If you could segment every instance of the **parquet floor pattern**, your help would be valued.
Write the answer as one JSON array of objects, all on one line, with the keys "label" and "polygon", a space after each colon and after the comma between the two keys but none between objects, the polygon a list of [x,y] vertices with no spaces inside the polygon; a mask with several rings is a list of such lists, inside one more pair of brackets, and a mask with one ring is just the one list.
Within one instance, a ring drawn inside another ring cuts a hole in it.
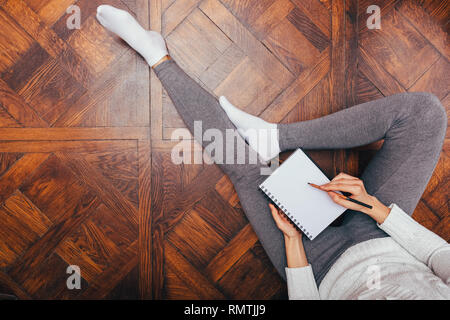
[{"label": "parquet floor pattern", "polygon": [[[316,118],[362,102],[405,91],[429,91],[437,95],[448,110],[450,106],[449,88],[448,1],[263,0],[0,0],[0,292],[11,293],[23,299],[285,299],[286,287],[273,268],[245,216],[229,179],[215,165],[199,164],[175,165],[171,160],[171,149],[179,142],[171,139],[172,132],[185,126],[159,81],[137,54],[122,41],[104,30],[94,18],[98,4],[106,3],[128,10],[146,27],[163,32],[173,58],[208,91],[217,96],[223,95],[240,108],[273,122],[294,122]],[[413,216],[418,221],[446,239],[450,240],[449,201],[449,143],[448,138],[435,172]],[[358,176],[382,142],[352,150],[306,151],[331,178],[341,170]],[[77,265],[81,267],[82,285],[80,290],[67,290],[67,265]],[[368,30],[366,7],[375,3],[381,7],[381,30]],[[74,3],[81,9],[81,29],[67,29],[67,8]]]}]

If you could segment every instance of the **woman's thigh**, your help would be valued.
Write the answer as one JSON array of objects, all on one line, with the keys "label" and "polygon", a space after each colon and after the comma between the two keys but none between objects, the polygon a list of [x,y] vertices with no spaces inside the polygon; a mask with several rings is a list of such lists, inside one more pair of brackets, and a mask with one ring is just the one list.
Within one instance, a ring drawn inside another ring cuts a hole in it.
[{"label": "woman's thigh", "polygon": [[395,203],[411,216],[426,187],[437,164],[444,140],[447,124],[447,116],[439,100],[434,95],[424,94],[426,98],[419,100],[416,106],[407,109],[408,113],[399,119],[388,132],[381,148],[375,155],[363,172],[361,178],[364,182],[367,192],[375,196],[386,205]]}]

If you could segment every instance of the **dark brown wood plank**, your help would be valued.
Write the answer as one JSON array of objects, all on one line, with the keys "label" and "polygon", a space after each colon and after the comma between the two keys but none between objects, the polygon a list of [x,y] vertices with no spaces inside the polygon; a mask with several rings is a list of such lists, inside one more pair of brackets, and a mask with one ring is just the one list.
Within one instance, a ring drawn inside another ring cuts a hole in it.
[{"label": "dark brown wood plank", "polygon": [[12,291],[10,292],[19,298],[19,299],[24,300],[30,300],[31,298],[29,294],[18,284],[12,279],[9,276],[9,275],[1,271],[0,272],[0,284],[5,287]]},{"label": "dark brown wood plank", "polygon": [[119,217],[125,216],[127,220],[135,225],[138,225],[138,221],[137,208],[119,192],[112,186],[96,171],[90,167],[86,160],[79,156],[62,152],[57,152],[56,155],[62,161],[78,176],[82,178],[84,182],[92,188],[100,199]]},{"label": "dark brown wood plank", "polygon": [[402,16],[406,17],[411,24],[416,28],[417,32],[422,34],[438,51],[448,59],[450,58],[450,49],[448,45],[448,21],[450,17],[450,14],[448,9],[449,3],[448,1],[422,1],[422,3],[413,1],[400,1],[397,6],[399,12]]},{"label": "dark brown wood plank", "polygon": [[20,159],[14,163],[7,172],[0,177],[0,190],[3,190],[0,194],[0,203],[3,203],[24,181],[34,170],[47,160],[50,155],[43,153],[26,154]]},{"label": "dark brown wood plank", "polygon": [[329,51],[325,50],[322,54],[318,63],[309,73],[302,73],[300,77],[293,82],[283,93],[281,93],[261,115],[262,118],[268,121],[275,122],[279,121],[284,118],[291,109],[330,71],[330,62]]},{"label": "dark brown wood plank", "polygon": [[105,297],[138,263],[138,241],[135,241],[126,249],[122,251],[121,255],[119,255],[116,263],[111,265],[106,272],[103,273],[91,283],[88,289],[83,292],[80,296],[84,299],[100,299]]},{"label": "dark brown wood plank", "polygon": [[226,297],[213,285],[212,285],[204,275],[196,269],[190,265],[190,263],[183,258],[171,244],[167,243],[164,249],[166,262],[187,284],[190,289],[196,293],[198,297],[202,299],[209,298],[222,299]]},{"label": "dark brown wood plank", "polygon": [[151,193],[152,195],[151,178],[151,155],[150,140],[139,140],[138,144],[139,166],[139,250],[140,254],[139,259],[139,287],[140,297],[144,299],[152,299],[152,261],[153,257],[152,250],[153,246],[152,239],[152,213],[151,209],[152,205]]},{"label": "dark brown wood plank", "polygon": [[164,250],[163,252],[165,231],[162,225],[155,222],[158,220],[162,220],[164,212],[163,213],[164,190],[164,158],[163,154],[152,150],[152,154],[151,187],[153,192],[151,193],[152,213],[152,223],[151,227],[152,245],[152,259],[151,263],[152,273],[152,277],[151,281],[152,285],[152,295],[154,299],[160,299],[163,297],[164,275]]},{"label": "dark brown wood plank", "polygon": [[56,141],[61,140],[124,140],[147,139],[149,129],[145,127],[137,128],[117,128],[113,127],[111,128],[33,128],[0,128],[0,136],[3,141],[14,140],[14,141],[21,140],[43,140],[45,141],[52,140]]},{"label": "dark brown wood plank", "polygon": [[16,93],[11,89],[8,86],[1,78],[0,80],[0,105],[19,123],[24,126],[29,127],[47,127],[48,125],[36,112],[36,111],[27,104],[23,99],[23,98]]},{"label": "dark brown wood plank", "polygon": [[218,253],[209,263],[206,269],[206,272],[210,278],[214,281],[218,281],[241,257],[244,254],[259,240],[250,225],[246,225],[228,244],[225,248]]},{"label": "dark brown wood plank", "polygon": [[49,153],[58,151],[71,152],[89,152],[93,153],[100,152],[107,152],[124,151],[136,148],[136,140],[79,140],[77,141],[0,141],[0,152],[15,152],[38,153]]},{"label": "dark brown wood plank", "polygon": [[328,36],[323,33],[309,18],[304,12],[299,9],[294,9],[287,15],[287,19],[300,31],[304,34],[307,39],[321,52],[329,46],[329,40]]},{"label": "dark brown wood plank", "polygon": [[8,271],[12,278],[21,283],[25,282],[27,280],[29,271],[32,270],[44,262],[47,257],[50,256],[53,251],[58,245],[60,240],[67,236],[73,228],[79,225],[91,215],[94,212],[96,207],[99,205],[99,201],[94,197],[90,195],[85,195],[74,211],[75,215],[70,218],[72,219],[66,219],[55,225],[42,237],[32,245],[28,251],[16,261],[14,265],[10,267]]},{"label": "dark brown wood plank", "polygon": [[283,87],[292,81],[293,77],[291,73],[284,68],[281,63],[270,54],[265,47],[232,16],[221,3],[215,0],[208,0],[201,3],[200,8],[229,38],[239,45],[244,52],[249,56],[252,56],[254,63],[264,71],[267,77],[277,82]]}]

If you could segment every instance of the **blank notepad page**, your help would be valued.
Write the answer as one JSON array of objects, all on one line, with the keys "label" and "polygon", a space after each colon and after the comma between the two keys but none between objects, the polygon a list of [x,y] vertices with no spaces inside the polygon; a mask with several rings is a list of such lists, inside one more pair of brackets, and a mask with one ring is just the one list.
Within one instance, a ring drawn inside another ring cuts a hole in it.
[{"label": "blank notepad page", "polygon": [[311,241],[347,209],[333,202],[326,192],[314,188],[307,183],[309,182],[319,185],[324,184],[330,181],[302,150],[298,149],[286,160],[259,186],[264,193],[296,224]]}]

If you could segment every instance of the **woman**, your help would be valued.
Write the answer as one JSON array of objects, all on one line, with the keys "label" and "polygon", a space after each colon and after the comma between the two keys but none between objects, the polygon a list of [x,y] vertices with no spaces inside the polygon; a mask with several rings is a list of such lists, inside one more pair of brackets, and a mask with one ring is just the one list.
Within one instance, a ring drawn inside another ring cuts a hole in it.
[{"label": "woman", "polygon": [[[446,113],[436,96],[425,93],[403,93],[355,106],[318,119],[290,124],[272,124],[239,110],[222,97],[218,101],[185,74],[169,56],[162,36],[158,32],[144,30],[132,16],[124,11],[105,5],[98,8],[97,17],[102,25],[123,39],[143,56],[156,73],[188,128],[193,132],[194,121],[202,121],[203,130],[216,129],[225,134],[226,129],[237,130],[247,142],[244,147],[246,160],[257,153],[259,161],[249,164],[235,161],[231,164],[217,163],[234,184],[245,213],[270,259],[283,279],[287,280],[289,299],[424,298],[450,298],[450,246],[441,238],[418,224],[410,217],[430,178],[439,157],[447,125]],[[347,208],[342,225],[337,227],[330,226],[312,241],[304,238],[275,207],[268,205],[258,186],[266,177],[260,174],[262,168],[267,168],[266,161],[276,156],[279,152],[298,148],[311,149],[327,149],[350,148],[371,143],[384,138],[384,144],[368,165],[360,179],[341,173],[322,187],[335,202]],[[353,198],[373,205],[371,210],[334,196],[333,190],[350,192]],[[249,129],[268,132],[264,138],[248,135]]]}]

